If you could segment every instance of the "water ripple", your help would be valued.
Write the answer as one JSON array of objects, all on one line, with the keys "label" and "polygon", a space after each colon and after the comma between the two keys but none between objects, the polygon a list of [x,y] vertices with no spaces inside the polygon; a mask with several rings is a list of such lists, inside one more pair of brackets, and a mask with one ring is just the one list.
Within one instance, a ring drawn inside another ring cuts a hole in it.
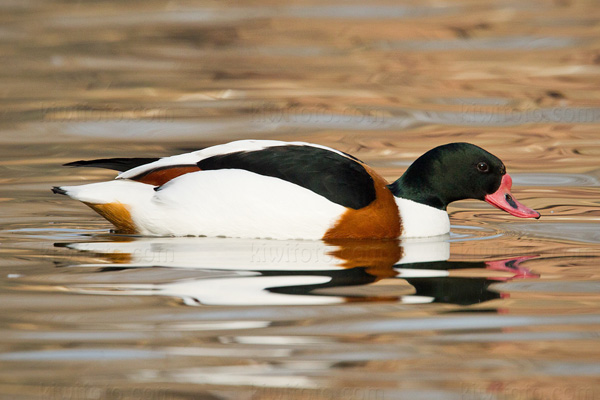
[{"label": "water ripple", "polygon": [[583,174],[555,173],[520,173],[512,175],[514,184],[516,185],[529,186],[591,186],[596,187],[600,186],[600,179],[594,176]]}]

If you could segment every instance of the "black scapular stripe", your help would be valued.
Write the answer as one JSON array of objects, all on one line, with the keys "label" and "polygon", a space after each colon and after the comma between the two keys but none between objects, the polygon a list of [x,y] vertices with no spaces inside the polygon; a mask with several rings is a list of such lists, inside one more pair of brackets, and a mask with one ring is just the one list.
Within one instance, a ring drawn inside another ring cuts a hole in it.
[{"label": "black scapular stripe", "polygon": [[67,163],[63,166],[82,167],[92,167],[109,169],[121,172],[159,160],[159,158],[111,158],[107,159],[83,160]]},{"label": "black scapular stripe", "polygon": [[303,187],[323,196],[333,202],[352,209],[359,209],[368,205],[375,200],[376,195],[373,179],[361,164],[352,159],[331,151],[310,146],[294,145],[287,146],[276,146],[254,151],[244,151],[214,156],[202,160],[197,164],[201,170],[240,169],[271,177],[279,178]]}]

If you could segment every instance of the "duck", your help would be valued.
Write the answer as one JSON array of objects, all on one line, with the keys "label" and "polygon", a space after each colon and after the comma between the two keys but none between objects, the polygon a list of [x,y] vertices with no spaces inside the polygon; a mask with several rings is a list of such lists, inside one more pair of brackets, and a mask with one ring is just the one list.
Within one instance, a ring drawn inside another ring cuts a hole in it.
[{"label": "duck", "polygon": [[114,225],[114,233],[150,236],[191,236],[325,240],[350,239],[393,239],[440,236],[450,233],[450,224],[447,207],[452,202],[465,199],[482,200],[516,217],[540,219],[540,213],[520,203],[511,193],[512,180],[501,160],[487,151],[473,144],[463,142],[443,144],[428,151],[414,161],[400,178],[390,183],[368,165],[350,154],[319,144],[270,140],[241,140],[209,147],[193,152],[161,158],[111,158],[70,162],[64,166],[108,168],[119,172],[114,180],[75,186],[53,186],[52,192],[81,201]]}]

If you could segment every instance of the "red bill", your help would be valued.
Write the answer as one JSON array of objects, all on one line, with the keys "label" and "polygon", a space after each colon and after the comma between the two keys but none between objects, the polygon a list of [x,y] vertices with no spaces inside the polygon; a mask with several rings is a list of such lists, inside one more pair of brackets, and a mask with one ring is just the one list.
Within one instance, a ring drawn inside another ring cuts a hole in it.
[{"label": "red bill", "polygon": [[512,186],[512,178],[507,174],[505,174],[502,179],[501,184],[497,191],[484,197],[485,201],[500,209],[505,211],[514,216],[522,218],[533,218],[540,219],[540,213],[532,209],[527,207],[516,200],[510,191]]}]

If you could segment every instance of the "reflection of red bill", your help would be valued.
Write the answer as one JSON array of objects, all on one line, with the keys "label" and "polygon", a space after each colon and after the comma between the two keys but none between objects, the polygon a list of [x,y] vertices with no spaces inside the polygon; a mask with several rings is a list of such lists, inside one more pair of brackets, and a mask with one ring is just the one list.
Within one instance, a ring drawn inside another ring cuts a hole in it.
[{"label": "reflection of red bill", "polygon": [[494,193],[486,195],[484,199],[487,202],[498,208],[507,212],[514,216],[522,218],[540,218],[540,213],[527,207],[516,200],[511,193],[512,179],[508,174],[505,174],[502,179],[499,189]]},{"label": "reflection of red bill", "polygon": [[527,256],[522,256],[504,260],[486,261],[486,268],[490,270],[499,271],[503,271],[510,272],[514,274],[512,277],[506,278],[498,278],[498,280],[510,280],[516,278],[538,278],[540,275],[533,272],[527,268],[520,265],[524,261],[538,257],[538,255],[531,255]]}]

